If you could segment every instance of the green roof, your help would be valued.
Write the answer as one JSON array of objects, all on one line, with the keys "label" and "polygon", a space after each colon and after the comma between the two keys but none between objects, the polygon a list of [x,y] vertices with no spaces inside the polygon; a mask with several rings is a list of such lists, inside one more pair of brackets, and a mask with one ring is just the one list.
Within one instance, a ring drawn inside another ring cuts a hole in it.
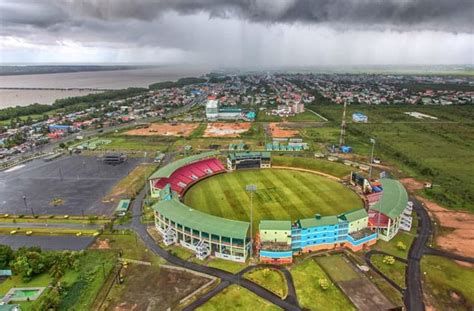
[{"label": "green roof", "polygon": [[271,152],[239,152],[235,153],[230,153],[229,156],[231,160],[232,160],[249,157],[259,157],[270,158],[271,156]]},{"label": "green roof", "polygon": [[261,220],[259,226],[259,230],[283,230],[290,231],[291,229],[291,221],[285,220]]},{"label": "green roof", "polygon": [[338,220],[337,216],[324,216],[317,218],[316,216],[312,218],[301,219],[298,221],[300,225],[301,228],[309,228],[319,226],[323,226],[334,225],[338,224],[339,220]]},{"label": "green roof", "polygon": [[408,195],[406,190],[400,182],[396,180],[384,178],[380,180],[382,185],[383,193],[381,199],[375,204],[370,208],[382,213],[393,219],[399,217],[407,206],[408,199]]},{"label": "green roof", "polygon": [[174,197],[173,199],[156,203],[153,208],[165,217],[177,223],[192,229],[224,237],[242,239],[243,241],[246,237],[250,224],[247,222],[232,220],[227,219],[207,214],[193,209],[185,205]]},{"label": "green roof", "polygon": [[350,211],[344,213],[339,215],[338,217],[349,222],[352,222],[368,217],[368,215],[367,211],[363,208],[359,209],[357,209]]},{"label": "green roof", "polygon": [[131,200],[129,199],[121,199],[116,209],[116,212],[127,211],[129,207]]},{"label": "green roof", "polygon": [[172,175],[171,174],[179,168],[186,165],[199,160],[217,155],[219,154],[219,151],[209,151],[211,152],[207,152],[180,159],[169,164],[159,169],[154,173],[150,176],[150,179],[156,179],[165,177],[168,178]]}]

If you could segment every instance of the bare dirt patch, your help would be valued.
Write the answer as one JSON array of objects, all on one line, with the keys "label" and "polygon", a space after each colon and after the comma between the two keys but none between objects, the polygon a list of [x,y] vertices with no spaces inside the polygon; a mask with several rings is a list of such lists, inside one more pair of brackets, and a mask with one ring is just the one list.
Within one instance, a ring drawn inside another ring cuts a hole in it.
[{"label": "bare dirt patch", "polygon": [[243,133],[249,130],[251,126],[251,123],[246,123],[240,122],[242,123],[208,123],[205,131],[203,137],[239,137]]},{"label": "bare dirt patch", "polygon": [[422,197],[416,196],[419,201],[423,202],[431,216],[435,218],[438,225],[442,228],[448,229],[447,232],[443,232],[436,237],[436,244],[442,249],[456,253],[465,256],[474,257],[474,215],[470,213],[449,210],[441,206]]},{"label": "bare dirt patch", "polygon": [[169,308],[174,309],[180,300],[208,282],[207,278],[196,276],[188,272],[184,272],[161,268],[154,266],[147,266],[130,264],[128,268],[121,271],[124,276],[124,284],[116,286],[111,292],[111,300],[107,310],[166,310]]},{"label": "bare dirt patch", "polygon": [[110,240],[108,239],[97,239],[95,243],[89,247],[92,249],[110,249]]},{"label": "bare dirt patch", "polygon": [[411,191],[424,189],[424,183],[417,180],[413,178],[404,178],[399,181],[404,185],[407,190]]},{"label": "bare dirt patch", "polygon": [[285,128],[285,123],[269,123],[268,128],[269,133],[271,137],[279,138],[283,138],[294,137],[298,135],[300,131],[296,130],[290,129]]},{"label": "bare dirt patch", "polygon": [[152,123],[149,127],[145,128],[140,128],[131,130],[124,133],[125,135],[142,136],[177,136],[188,137],[200,124],[188,123]]}]

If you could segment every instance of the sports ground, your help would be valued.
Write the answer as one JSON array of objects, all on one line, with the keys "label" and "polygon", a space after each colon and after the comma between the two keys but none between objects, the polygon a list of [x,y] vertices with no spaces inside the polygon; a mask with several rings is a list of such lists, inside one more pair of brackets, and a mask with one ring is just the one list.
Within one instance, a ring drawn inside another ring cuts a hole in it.
[{"label": "sports ground", "polygon": [[273,220],[294,220],[311,217],[318,213],[322,215],[336,215],[349,210],[364,206],[358,195],[337,182],[315,174],[282,169],[258,169],[237,171],[214,176],[199,182],[190,188],[185,195],[185,204],[203,212],[230,219],[246,221],[250,220],[250,196],[245,190],[246,185],[253,184],[257,185],[257,190],[253,197],[253,215],[254,230],[260,219]]}]

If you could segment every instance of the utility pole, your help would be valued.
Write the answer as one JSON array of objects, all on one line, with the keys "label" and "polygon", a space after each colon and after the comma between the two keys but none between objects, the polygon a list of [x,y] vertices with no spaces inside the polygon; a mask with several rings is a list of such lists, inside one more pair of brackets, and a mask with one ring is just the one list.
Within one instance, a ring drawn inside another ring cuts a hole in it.
[{"label": "utility pole", "polygon": [[250,253],[250,257],[254,256],[253,255],[253,193],[257,190],[257,186],[252,184],[246,186],[246,191],[250,193],[250,240],[251,244]]},{"label": "utility pole", "polygon": [[[24,206],[25,204],[25,209],[28,210],[27,200],[26,196],[23,196]],[[30,208],[33,218],[35,215],[35,214],[32,206],[30,206]]]},{"label": "utility pole", "polygon": [[346,119],[346,106],[347,104],[345,100],[344,105],[342,118],[341,127],[339,143],[339,147],[342,147],[344,144],[345,136],[346,122],[345,117]]}]

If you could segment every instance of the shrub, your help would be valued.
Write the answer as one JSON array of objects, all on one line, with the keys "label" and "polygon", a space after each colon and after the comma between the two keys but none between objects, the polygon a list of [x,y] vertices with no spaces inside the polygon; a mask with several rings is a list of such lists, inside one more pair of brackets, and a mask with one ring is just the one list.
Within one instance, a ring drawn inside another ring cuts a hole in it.
[{"label": "shrub", "polygon": [[383,260],[383,264],[384,263],[388,265],[393,265],[395,262],[395,258],[392,256],[384,256]]}]

